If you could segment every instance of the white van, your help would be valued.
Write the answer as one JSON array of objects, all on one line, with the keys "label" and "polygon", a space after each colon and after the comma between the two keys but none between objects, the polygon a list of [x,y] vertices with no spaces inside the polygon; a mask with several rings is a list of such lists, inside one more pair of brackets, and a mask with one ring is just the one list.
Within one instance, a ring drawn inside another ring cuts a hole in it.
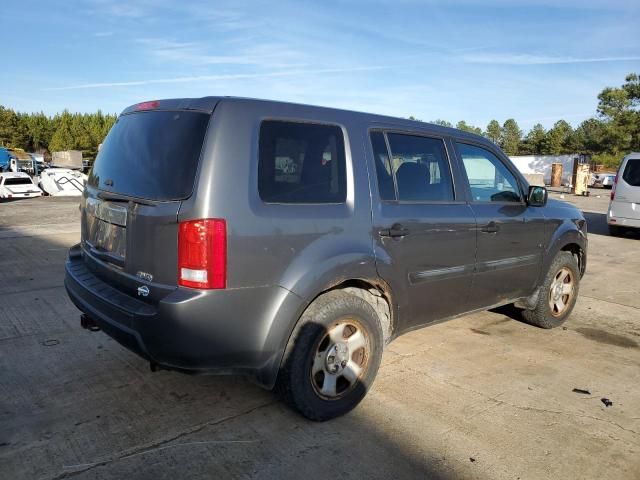
[{"label": "white van", "polygon": [[607,221],[611,235],[617,235],[623,233],[624,230],[629,228],[640,229],[640,153],[634,152],[624,157],[617,174],[611,193],[611,199],[607,216]]}]

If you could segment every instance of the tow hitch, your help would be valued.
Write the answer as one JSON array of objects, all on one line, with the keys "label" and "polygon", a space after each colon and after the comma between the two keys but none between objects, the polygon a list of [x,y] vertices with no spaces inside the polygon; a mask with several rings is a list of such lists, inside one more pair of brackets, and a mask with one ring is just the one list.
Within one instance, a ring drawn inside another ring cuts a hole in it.
[{"label": "tow hitch", "polygon": [[82,314],[80,318],[80,324],[83,329],[86,329],[93,332],[101,330],[100,326],[91,318],[85,314]]}]

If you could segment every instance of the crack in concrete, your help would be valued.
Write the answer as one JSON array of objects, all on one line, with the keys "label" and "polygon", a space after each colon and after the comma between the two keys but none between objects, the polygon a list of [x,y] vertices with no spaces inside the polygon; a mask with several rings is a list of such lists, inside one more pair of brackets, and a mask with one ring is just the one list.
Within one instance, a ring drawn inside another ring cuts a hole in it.
[{"label": "crack in concrete", "polygon": [[407,367],[408,370],[419,375],[425,376],[430,379],[437,381],[439,380],[446,384],[464,391],[470,392],[483,397],[493,402],[497,405],[504,405],[525,411],[530,411],[582,418],[586,418],[610,424],[622,430],[640,436],[640,432],[625,427],[611,420],[586,414],[576,413],[559,410],[552,410],[539,407],[528,406],[516,404],[502,400],[496,398],[506,393],[503,392],[494,396],[491,396],[479,391],[456,383],[444,378],[439,379],[432,376],[425,372],[423,372]]},{"label": "crack in concrete", "polygon": [[0,292],[0,298],[26,293],[35,293],[47,291],[49,290],[64,289],[64,285],[52,285],[50,286],[44,286],[36,288],[31,288],[21,289],[13,291],[8,291]]},{"label": "crack in concrete", "polygon": [[[258,410],[275,404],[278,400],[274,400],[251,408],[237,414],[227,416],[220,419],[212,420],[196,425],[188,429],[178,433],[170,437],[142,445],[135,446],[123,451],[115,453],[100,461],[76,465],[66,468],[73,468],[78,467],[78,469],[68,472],[63,472],[46,480],[60,480],[76,476],[96,468],[152,451],[164,449],[166,444],[192,434],[197,433],[211,426],[216,426],[252,413]],[[211,442],[197,442],[200,443],[213,443]],[[231,443],[231,440],[224,443]]]},{"label": "crack in concrete", "polygon": [[596,297],[591,296],[580,293],[578,297],[578,298],[583,297],[608,303],[613,304],[620,306],[631,308],[638,310],[640,310],[640,307],[635,306],[621,303]]}]

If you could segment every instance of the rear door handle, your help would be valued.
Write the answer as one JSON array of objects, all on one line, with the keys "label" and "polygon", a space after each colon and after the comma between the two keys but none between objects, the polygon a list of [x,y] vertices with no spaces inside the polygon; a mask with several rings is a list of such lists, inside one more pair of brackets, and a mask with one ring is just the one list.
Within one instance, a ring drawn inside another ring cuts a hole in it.
[{"label": "rear door handle", "polygon": [[489,223],[481,228],[481,232],[486,233],[497,233],[499,230],[499,225],[495,223],[497,222],[491,221]]},{"label": "rear door handle", "polygon": [[382,237],[401,238],[409,234],[409,230],[405,228],[400,224],[396,222],[392,227],[388,229],[384,229],[379,231],[379,235]]}]

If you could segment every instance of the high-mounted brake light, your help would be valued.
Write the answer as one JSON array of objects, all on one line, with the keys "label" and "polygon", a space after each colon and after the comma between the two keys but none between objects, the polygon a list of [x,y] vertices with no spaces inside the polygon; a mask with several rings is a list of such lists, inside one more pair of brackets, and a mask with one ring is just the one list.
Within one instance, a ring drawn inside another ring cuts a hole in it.
[{"label": "high-mounted brake light", "polygon": [[178,246],[178,284],[186,287],[204,289],[222,289],[226,288],[227,234],[226,229],[226,221],[222,219],[202,219],[183,222],[179,223]]},{"label": "high-mounted brake light", "polygon": [[150,110],[158,108],[160,104],[159,101],[148,101],[146,102],[142,102],[138,104],[135,106],[135,110],[139,111],[144,110]]},{"label": "high-mounted brake light", "polygon": [[613,200],[614,200],[615,196],[615,192],[618,180],[618,174],[616,174],[613,185],[611,190],[610,199]]}]

